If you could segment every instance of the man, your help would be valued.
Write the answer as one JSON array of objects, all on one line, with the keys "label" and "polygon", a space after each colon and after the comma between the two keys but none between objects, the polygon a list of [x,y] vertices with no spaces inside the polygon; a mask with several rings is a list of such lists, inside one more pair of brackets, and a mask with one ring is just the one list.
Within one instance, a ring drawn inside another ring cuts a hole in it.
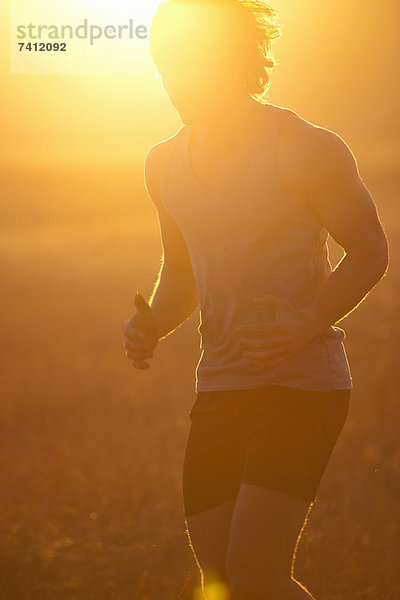
[{"label": "man", "polygon": [[[123,325],[126,354],[136,368],[147,368],[157,343],[173,331],[200,305],[201,356],[196,371],[196,401],[190,412],[191,424],[184,461],[183,486],[186,521],[192,549],[201,572],[204,597],[225,600],[305,600],[314,596],[292,575],[295,548],[330,456],[347,417],[352,380],[343,342],[346,333],[334,324],[351,312],[385,274],[388,264],[388,244],[372,198],[361,179],[352,152],[337,134],[304,120],[296,112],[263,101],[269,88],[268,70],[274,63],[269,53],[272,41],[280,34],[274,10],[257,0],[168,0],[161,5],[152,22],[150,48],[164,86],[184,124],[176,135],[151,147],[145,162],[146,188],[158,211],[163,247],[163,266],[148,304],[139,293],[135,301],[138,311]],[[346,250],[343,258],[332,273],[326,246],[328,232]]]}]

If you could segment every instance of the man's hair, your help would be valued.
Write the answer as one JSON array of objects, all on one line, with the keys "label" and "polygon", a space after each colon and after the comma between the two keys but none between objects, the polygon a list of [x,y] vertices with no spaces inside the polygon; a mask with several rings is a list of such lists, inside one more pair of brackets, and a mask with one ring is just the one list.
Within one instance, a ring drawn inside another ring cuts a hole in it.
[{"label": "man's hair", "polygon": [[281,26],[278,18],[279,12],[261,0],[163,0],[159,6],[151,22],[150,37],[150,50],[156,70],[160,72],[159,66],[162,62],[163,53],[168,51],[168,46],[171,40],[171,32],[166,31],[171,24],[176,31],[176,24],[168,13],[170,8],[198,6],[205,7],[217,7],[231,11],[226,15],[233,18],[227,19],[228,27],[228,35],[232,52],[232,62],[239,55],[245,66],[244,85],[249,95],[262,101],[267,96],[271,84],[268,69],[275,67],[277,63],[271,53],[271,43],[281,35]]}]

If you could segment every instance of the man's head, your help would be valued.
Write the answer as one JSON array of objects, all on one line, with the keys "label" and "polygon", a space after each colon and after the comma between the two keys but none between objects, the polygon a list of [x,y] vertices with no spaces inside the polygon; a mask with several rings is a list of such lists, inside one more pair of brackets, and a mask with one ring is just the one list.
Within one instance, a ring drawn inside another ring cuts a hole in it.
[{"label": "man's head", "polygon": [[270,54],[271,42],[280,35],[280,27],[277,21],[277,12],[260,0],[164,0],[153,18],[150,31],[150,50],[153,61],[173,104],[179,112],[184,123],[200,123],[226,109],[230,104],[245,96],[260,99],[265,97],[270,85],[268,70],[275,64]]}]

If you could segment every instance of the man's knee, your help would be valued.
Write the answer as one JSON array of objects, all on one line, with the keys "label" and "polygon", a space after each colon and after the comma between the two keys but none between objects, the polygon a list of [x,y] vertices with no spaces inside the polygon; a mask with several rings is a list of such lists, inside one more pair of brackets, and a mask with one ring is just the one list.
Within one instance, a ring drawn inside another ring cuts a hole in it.
[{"label": "man's knee", "polygon": [[282,566],[271,556],[264,556],[262,562],[257,557],[252,561],[249,554],[245,557],[245,553],[232,552],[227,555],[225,568],[227,579],[231,588],[233,600],[264,600],[268,599],[277,600],[292,598],[292,582],[290,570],[282,569]]},{"label": "man's knee", "polygon": [[278,550],[277,548],[274,557],[272,549],[266,549],[262,556],[257,553],[251,553],[250,549],[234,547],[229,547],[226,557],[225,564],[225,571],[228,581],[239,590],[248,589],[252,586],[257,590],[264,588],[265,595],[265,585],[277,587],[282,586],[290,581],[291,573],[290,568],[284,568],[287,566],[282,564],[282,560],[278,560]]},{"label": "man's knee", "polygon": [[232,595],[232,600],[264,600],[268,599],[279,600],[285,600],[292,597],[292,588],[290,584],[290,580],[277,582],[269,580],[266,578],[261,581],[238,576],[234,576],[229,579],[229,583]]}]

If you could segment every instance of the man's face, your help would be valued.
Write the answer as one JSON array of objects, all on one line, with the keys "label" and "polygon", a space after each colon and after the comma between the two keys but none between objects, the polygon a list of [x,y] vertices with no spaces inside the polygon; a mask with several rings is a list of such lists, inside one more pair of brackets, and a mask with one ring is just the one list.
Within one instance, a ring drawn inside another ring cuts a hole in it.
[{"label": "man's face", "polygon": [[169,96],[172,103],[178,111],[184,123],[201,123],[204,119],[208,120],[220,111],[229,92],[231,82],[227,81],[224,72],[218,68],[217,60],[213,62],[210,57],[206,58],[198,56],[194,59],[183,56],[169,67],[165,67],[161,72],[163,85]]},{"label": "man's face", "polygon": [[240,82],[240,66],[232,64],[231,52],[226,40],[222,35],[217,21],[211,22],[203,22],[199,19],[197,28],[191,25],[190,32],[184,30],[180,32],[179,39],[173,38],[167,47],[168,51],[161,59],[159,69],[164,87],[169,96],[172,103],[176,108],[185,124],[200,124],[218,118],[218,114],[229,106],[229,99],[243,89]]}]

